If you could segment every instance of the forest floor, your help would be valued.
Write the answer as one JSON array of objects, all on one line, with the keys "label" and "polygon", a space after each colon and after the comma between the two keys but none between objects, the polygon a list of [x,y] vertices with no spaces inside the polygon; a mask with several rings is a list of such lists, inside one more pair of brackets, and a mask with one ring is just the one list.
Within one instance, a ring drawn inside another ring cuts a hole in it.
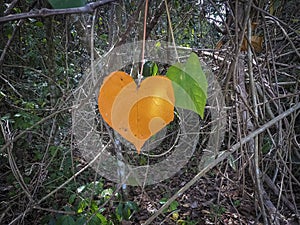
[{"label": "forest floor", "polygon": [[[225,161],[206,174],[202,178],[176,199],[172,205],[163,213],[156,218],[151,224],[155,225],[164,224],[178,224],[187,225],[216,224],[223,225],[239,224],[243,225],[254,224],[263,224],[257,198],[254,190],[252,177],[248,169],[237,171],[231,163]],[[172,177],[166,180],[156,184],[143,187],[135,186],[127,186],[126,201],[132,201],[138,204],[138,211],[134,212],[130,220],[122,223],[126,225],[131,224],[142,224],[161,207],[164,199],[168,199],[193,178],[198,172],[198,165],[202,152],[196,150],[194,155],[186,165]],[[280,211],[283,213],[285,224],[295,225],[298,224],[298,219],[292,211],[286,206]],[[271,201],[276,205],[278,201],[278,195],[272,188],[267,186],[266,189]],[[300,187],[294,186],[294,192],[295,202],[299,203],[296,207],[300,208]],[[114,188],[117,185],[106,179],[105,186]],[[106,211],[107,214],[114,213],[115,208],[113,207]],[[92,175],[89,179],[96,179]],[[92,169],[89,173],[93,173]],[[255,216],[260,214],[260,217]]]}]

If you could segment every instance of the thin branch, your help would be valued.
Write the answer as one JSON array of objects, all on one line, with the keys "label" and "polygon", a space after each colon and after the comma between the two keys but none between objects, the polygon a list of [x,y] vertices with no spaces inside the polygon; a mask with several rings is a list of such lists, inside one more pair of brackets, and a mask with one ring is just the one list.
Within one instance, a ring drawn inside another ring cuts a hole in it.
[{"label": "thin branch", "polygon": [[[267,216],[265,208],[263,194],[265,192],[261,179],[263,178],[262,177],[259,165],[259,141],[258,136],[256,136],[253,141],[252,146],[249,148],[253,148],[254,152],[253,165],[253,172],[255,175],[255,180],[257,188],[257,196],[259,200],[261,207],[261,211],[263,218],[265,224],[267,224]],[[248,43],[247,47],[248,65],[248,69],[250,80],[250,86],[252,97],[252,103],[254,107],[254,117],[255,121],[258,121],[258,106],[257,102],[258,100],[257,95],[257,91],[255,87],[255,83],[253,71],[253,57],[252,50],[254,53],[252,46],[251,47],[252,28],[251,24],[252,26],[251,18],[249,18],[247,22],[247,37],[248,41],[246,42]],[[250,123],[253,127],[253,125],[250,119],[248,123]],[[268,210],[270,211],[269,207]]]},{"label": "thin branch", "polygon": [[146,38],[147,22],[148,5],[148,0],[146,0],[145,4],[144,17],[144,22],[143,37],[142,48],[141,65],[141,69],[139,74],[138,75],[138,85],[137,85],[139,88],[142,78],[143,71],[145,60],[145,48]]},{"label": "thin branch", "polygon": [[114,2],[119,0],[101,0],[103,1],[99,1],[87,4],[85,6],[81,7],[72,8],[64,9],[49,9],[45,8],[38,10],[33,10],[29,12],[25,13],[21,13],[8,15],[3,17],[0,17],[0,23],[17,20],[31,18],[42,17],[46,17],[56,15],[78,14],[87,13],[93,13],[93,12],[96,8],[109,3]]},{"label": "thin branch", "polygon": [[129,36],[132,29],[136,27],[133,25],[137,22],[139,15],[139,13],[142,9],[143,3],[144,5],[144,0],[140,0],[138,5],[136,11],[134,12],[132,17],[129,23],[128,24],[126,31],[124,32],[115,45],[116,47],[121,45],[125,43]]},{"label": "thin branch", "polygon": [[282,24],[287,27],[295,33],[295,35],[299,36],[298,31],[293,28],[289,25],[275,16],[274,16],[266,11],[262,9],[259,7],[258,7],[254,4],[252,4],[252,7],[264,14],[272,18],[276,21]]},{"label": "thin branch", "polygon": [[62,184],[45,196],[40,199],[37,203],[38,206],[40,204],[55,193],[69,183],[75,178],[81,174],[84,171],[92,165],[101,155],[106,149],[109,146],[110,142],[108,142],[103,148],[90,162],[77,172],[71,177]]},{"label": "thin branch", "polygon": [[0,57],[0,68],[1,68],[4,61],[5,56],[15,36],[18,30],[22,25],[24,22],[23,18],[22,20],[19,21],[14,28],[11,36],[8,40],[4,48]]},{"label": "thin branch", "polygon": [[21,98],[22,98],[22,96],[17,90],[8,80],[1,76],[1,73],[0,75],[0,79],[2,79],[6,84],[7,82],[7,86],[8,84],[16,94]]},{"label": "thin branch", "polygon": [[4,11],[4,15],[8,15],[18,2],[20,0],[13,0],[8,6],[8,8]]},{"label": "thin branch", "polygon": [[174,39],[174,34],[172,26],[171,16],[170,15],[169,8],[167,0],[165,0],[165,4],[167,16],[168,21],[169,25],[170,33],[171,31],[172,42],[174,47],[176,59],[178,60],[179,63],[179,58],[178,53],[176,48],[175,37]]}]

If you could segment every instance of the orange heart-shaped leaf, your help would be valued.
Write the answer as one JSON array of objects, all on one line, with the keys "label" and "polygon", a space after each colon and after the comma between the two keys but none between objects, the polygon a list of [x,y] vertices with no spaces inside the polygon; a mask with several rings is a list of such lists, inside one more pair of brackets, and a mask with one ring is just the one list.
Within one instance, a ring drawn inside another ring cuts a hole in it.
[{"label": "orange heart-shaped leaf", "polygon": [[153,135],[163,128],[174,119],[174,104],[175,102],[174,93],[171,81],[167,77],[161,76],[157,76],[149,77],[142,81],[140,87],[137,86],[131,76],[121,71],[116,71],[106,77],[100,89],[98,100],[98,104],[99,110],[103,118],[107,123],[127,140],[132,143],[133,143],[139,153],[144,143]]}]

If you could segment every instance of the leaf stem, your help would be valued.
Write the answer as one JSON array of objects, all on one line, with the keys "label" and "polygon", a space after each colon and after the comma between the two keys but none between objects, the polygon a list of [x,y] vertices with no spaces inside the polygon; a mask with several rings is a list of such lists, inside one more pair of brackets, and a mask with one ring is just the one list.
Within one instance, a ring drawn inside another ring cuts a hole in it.
[{"label": "leaf stem", "polygon": [[171,21],[170,14],[168,7],[168,5],[167,0],[165,0],[165,4],[167,16],[170,30],[172,39],[172,41],[174,48],[176,58],[178,61],[179,63],[179,58],[178,53],[176,47],[174,35]]},{"label": "leaf stem", "polygon": [[141,82],[143,70],[144,65],[145,61],[144,57],[145,55],[145,48],[146,36],[147,24],[147,20],[148,4],[148,0],[146,0],[145,6],[144,19],[144,23],[143,38],[142,47],[142,51],[141,64],[142,62],[140,73],[138,75],[138,84],[137,86],[139,87]]}]

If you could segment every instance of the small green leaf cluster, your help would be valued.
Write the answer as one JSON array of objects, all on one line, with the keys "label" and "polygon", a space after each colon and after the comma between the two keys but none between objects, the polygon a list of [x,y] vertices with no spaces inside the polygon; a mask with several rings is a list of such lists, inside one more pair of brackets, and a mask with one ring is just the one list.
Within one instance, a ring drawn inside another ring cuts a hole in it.
[{"label": "small green leaf cluster", "polygon": [[210,210],[210,214],[211,212],[210,216],[212,220],[219,221],[222,219],[222,215],[226,212],[226,208],[225,207],[221,205],[217,205],[213,204],[212,206],[211,204]]},{"label": "small green leaf cluster", "polygon": [[[45,223],[51,225],[112,225],[119,224],[124,220],[128,220],[132,217],[133,212],[138,210],[138,207],[136,203],[131,201],[127,201],[125,202],[121,201],[121,197],[117,192],[116,194],[112,188],[105,188],[102,182],[98,181],[96,182],[92,182],[88,184],[80,186],[75,193],[70,195],[68,203],[64,208],[65,214],[58,213],[53,216],[47,216],[43,219]],[[113,206],[111,208],[115,208],[113,212],[106,203],[113,202]],[[91,192],[93,194],[91,197]]]},{"label": "small green leaf cluster", "polygon": [[[176,211],[179,205],[180,204],[176,201],[173,201],[169,206],[168,208],[164,210],[164,213]],[[168,198],[164,197],[165,198],[160,199],[159,203],[163,205],[164,204],[168,201]]]},{"label": "small green leaf cluster", "polygon": [[[181,217],[179,213],[180,209],[179,208],[180,205],[178,201],[174,200],[176,201],[171,202],[171,203],[168,208],[163,211],[163,213],[171,215],[171,217],[170,218],[175,221],[176,221],[176,224],[185,225],[194,225],[198,224],[198,222],[190,219],[189,217],[182,219],[184,218],[179,218]],[[166,197],[162,197],[164,198],[160,199],[159,203],[163,205],[164,204],[168,201],[168,198]]]}]

